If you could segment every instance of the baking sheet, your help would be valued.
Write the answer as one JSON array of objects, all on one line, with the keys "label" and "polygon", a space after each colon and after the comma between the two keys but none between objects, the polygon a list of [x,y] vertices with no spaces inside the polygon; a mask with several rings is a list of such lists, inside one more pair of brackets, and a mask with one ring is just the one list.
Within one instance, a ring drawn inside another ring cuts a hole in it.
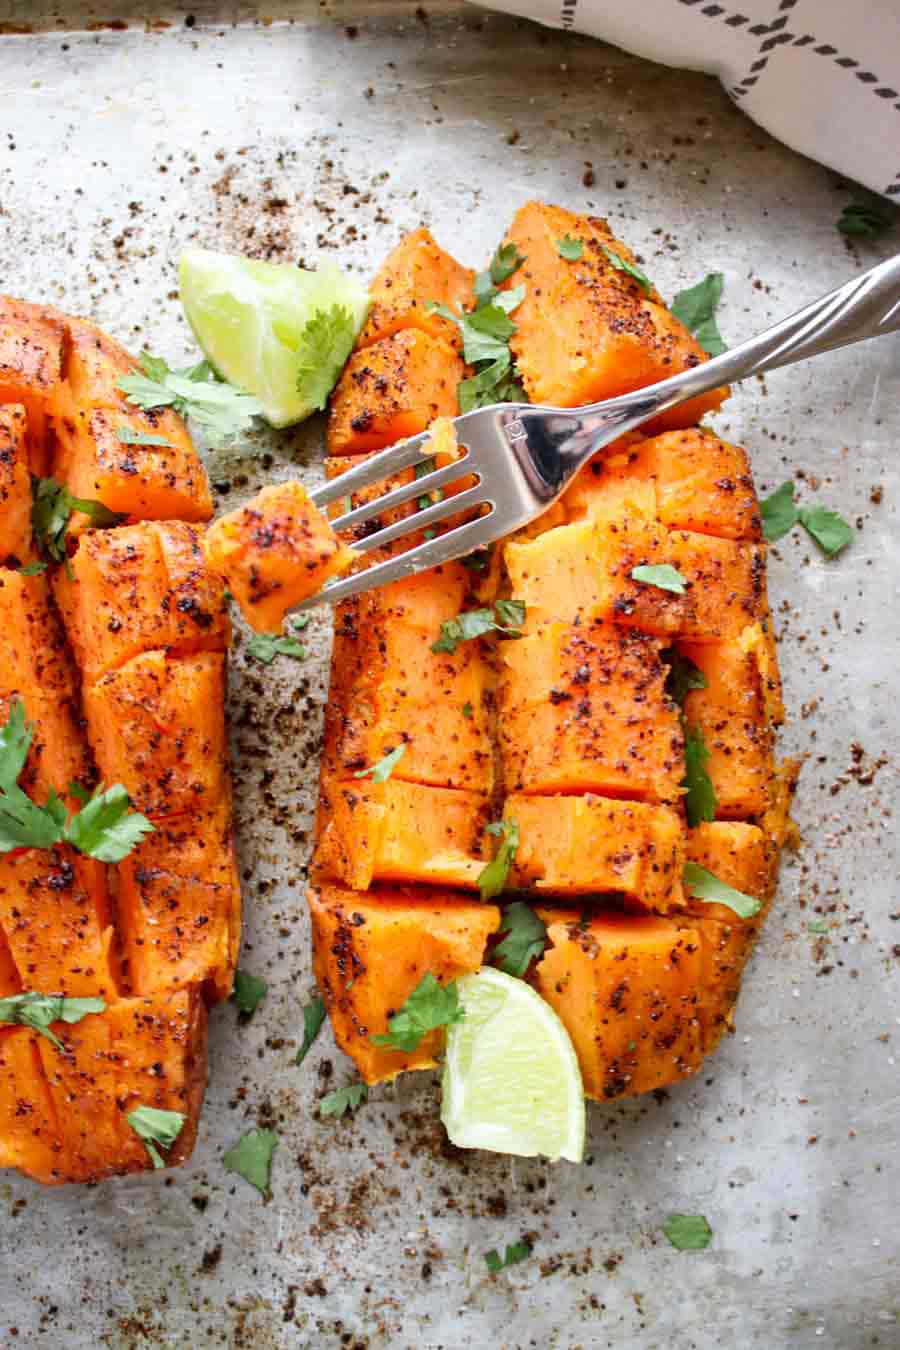
[{"label": "baking sheet", "polygon": [[[327,618],[315,618],[307,661],[254,668],[235,655],[231,699],[246,920],[245,968],[269,978],[269,997],[248,1026],[226,1005],[212,1015],[210,1085],[194,1161],[180,1172],[52,1192],[5,1173],[0,1184],[0,1346],[99,1347],[595,1347],[898,1346],[898,1092],[897,671],[900,654],[899,532],[900,346],[894,337],[738,389],[715,426],[751,448],[761,491],[794,474],[860,526],[853,549],[833,563],[796,535],[774,549],[769,577],[791,719],[783,747],[808,755],[795,811],[806,846],[784,866],[780,897],[746,981],[736,1031],[698,1078],[661,1095],[590,1110],[590,1159],[583,1169],[458,1152],[443,1142],[434,1076],[416,1075],[375,1091],[353,1120],[318,1121],[317,1097],[354,1076],[325,1031],[301,1070],[291,1064],[312,982],[303,895],[329,639]],[[7,37],[0,39],[0,289],[92,314],[119,339],[180,359],[191,351],[175,295],[174,260],[188,240],[288,261],[332,257],[367,274],[402,232],[424,221],[461,260],[482,264],[518,203],[532,195],[608,215],[666,295],[716,269],[727,277],[720,322],[727,341],[740,339],[892,251],[892,240],[853,246],[833,228],[840,209],[860,191],[778,145],[735,111],[712,79],[659,68],[602,45],[458,5],[265,6],[200,4],[193,16],[123,4],[111,11],[14,3],[0,6]],[[249,453],[219,455],[210,467],[221,505],[231,507],[271,477],[319,478],[321,425],[259,438]],[[274,1124],[281,1136],[270,1204],[220,1166],[223,1151],[254,1123]],[[706,1253],[676,1253],[658,1230],[671,1211],[706,1214],[716,1234]],[[533,1258],[491,1279],[482,1254],[528,1233]],[[809,922],[825,918],[827,936],[810,935]]]}]

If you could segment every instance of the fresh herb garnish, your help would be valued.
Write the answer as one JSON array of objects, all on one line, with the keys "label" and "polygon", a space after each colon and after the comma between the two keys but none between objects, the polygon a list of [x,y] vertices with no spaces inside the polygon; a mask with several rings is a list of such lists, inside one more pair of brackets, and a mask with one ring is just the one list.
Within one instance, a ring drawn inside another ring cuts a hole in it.
[{"label": "fresh herb garnish", "polygon": [[467,720],[473,718],[473,705],[467,701],[462,706],[462,714]]},{"label": "fresh herb garnish", "polygon": [[466,362],[475,366],[475,373],[458,384],[459,410],[464,413],[497,402],[524,401],[525,395],[514,371],[508,341],[516,329],[508,315],[522,302],[526,287],[520,286],[502,292],[497,288],[512,276],[525,260],[512,243],[498,248],[488,269],[477,275],[475,283],[476,307],[473,311],[459,315],[443,305],[430,304],[428,308],[457,325],[463,339],[463,354]]},{"label": "fresh herb garnish", "polygon": [[226,1171],[236,1173],[257,1189],[264,1198],[268,1198],[270,1194],[270,1184],[273,1155],[279,1144],[279,1137],[275,1131],[267,1129],[251,1129],[223,1156],[223,1164]]},{"label": "fresh herb garnish", "polygon": [[490,303],[497,292],[496,288],[511,277],[526,260],[524,255],[519,254],[517,247],[513,242],[498,247],[494,254],[488,269],[476,275],[474,287],[478,307]]},{"label": "fresh herb garnish", "polygon": [[43,574],[47,570],[48,564],[46,561],[39,561],[29,563],[19,568],[20,575],[30,577]]},{"label": "fresh herb garnish", "polygon": [[808,923],[808,933],[811,935],[821,935],[828,933],[828,924],[822,920],[814,920]]},{"label": "fresh herb garnish", "polygon": [[146,411],[169,407],[182,416],[191,418],[202,427],[211,446],[216,449],[250,427],[254,418],[262,415],[262,405],[255,397],[218,380],[211,366],[205,360],[192,367],[180,370],[172,369],[163,358],[156,357],[145,351],[138,360],[141,372],[123,376],[116,385],[132,403]]},{"label": "fresh herb garnish", "polygon": [[706,766],[710,756],[701,726],[695,725],[691,728],[683,721],[685,738],[684,747],[685,773],[682,785],[686,790],[684,801],[688,825],[692,828],[702,822],[712,822],[715,818],[717,797]]},{"label": "fresh herb garnish", "polygon": [[814,540],[827,556],[836,556],[853,540],[853,530],[847,521],[838,513],[817,503],[804,507],[798,506],[794,500],[795,484],[789,480],[760,501],[764,537],[770,542],[776,542],[789,532],[796,524],[800,524]]},{"label": "fresh herb garnish", "polygon": [[165,447],[175,449],[172,442],[163,437],[156,434],[137,431],[125,425],[119,425],[116,430],[117,438],[124,444]]},{"label": "fresh herb garnish", "polygon": [[265,979],[261,978],[239,968],[235,972],[232,997],[240,1012],[248,1017],[252,1016],[268,991],[268,985]]},{"label": "fresh herb garnish", "polygon": [[81,852],[104,862],[120,862],[154,827],[142,814],[130,811],[129,795],[121,784],[105,789],[98,787],[78,812],[69,817],[65,804],[52,788],[43,807],[35,803],[20,789],[17,781],[26,761],[33,735],[33,725],[26,723],[24,705],[17,698],[11,704],[6,722],[0,728],[0,855],[21,847],[47,849],[58,843],[68,843]]},{"label": "fresh herb garnish", "polygon": [[463,1010],[460,1005],[457,985],[452,981],[443,986],[429,970],[402,1005],[398,1012],[389,1018],[387,1033],[370,1036],[370,1040],[376,1045],[409,1053],[417,1049],[423,1037],[432,1030],[459,1022],[463,1017]]},{"label": "fresh herb garnish", "polygon": [[321,1098],[319,1105],[319,1109],[321,1117],[341,1117],[348,1111],[354,1111],[368,1100],[368,1085],[363,1082],[357,1082],[336,1090]]},{"label": "fresh herb garnish", "polygon": [[40,551],[53,562],[65,561],[68,528],[72,514],[78,512],[87,516],[95,528],[107,528],[117,525],[126,517],[111,510],[98,501],[73,496],[67,488],[52,478],[34,478],[32,482],[33,503],[31,516],[33,533]]},{"label": "fresh herb garnish", "polygon": [[491,608],[481,608],[462,612],[453,619],[442,622],[439,637],[432,645],[431,650],[436,653],[444,652],[453,653],[461,642],[472,640],[491,632],[497,632],[516,639],[522,637],[521,628],[525,621],[526,607],[522,600],[496,600]]},{"label": "fresh herb garnish", "polygon": [[673,648],[664,652],[664,659],[670,668],[666,678],[666,689],[670,697],[679,707],[683,709],[686,696],[690,691],[708,688],[706,676],[692,661]]},{"label": "fresh herb garnish", "polygon": [[359,779],[371,775],[371,780],[374,784],[381,783],[389,779],[394,769],[406,751],[406,743],[402,743],[393,750],[386,754],[373,765],[353,773],[353,777]]},{"label": "fresh herb garnish", "polygon": [[[425,510],[431,505],[440,503],[444,498],[443,489],[439,488],[433,491],[422,495],[416,499],[417,510]],[[436,464],[434,457],[430,457],[415,466],[415,479],[417,480],[424,477],[435,470]]]},{"label": "fresh herb garnish", "polygon": [[685,590],[685,579],[675,567],[669,564],[656,564],[654,565],[640,565],[632,569],[631,576],[633,580],[678,594],[683,594]]},{"label": "fresh herb garnish", "polygon": [[166,1164],[159,1152],[157,1146],[167,1150],[177,1141],[187,1117],[181,1112],[145,1106],[139,1106],[127,1114],[126,1119],[132,1129],[144,1143],[155,1169],[163,1168]]},{"label": "fresh herb garnish", "polygon": [[683,868],[683,883],[693,897],[705,902],[722,904],[733,910],[738,916],[745,919],[753,917],[762,907],[760,901],[735,889],[698,864],[689,862]]},{"label": "fresh herb garnish", "polygon": [[892,222],[890,216],[884,211],[875,206],[859,203],[853,203],[844,207],[836,223],[837,229],[848,236],[874,239],[879,237],[891,227]]},{"label": "fresh herb garnish", "polygon": [[583,254],[583,241],[567,234],[561,238],[556,240],[556,248],[558,253],[564,260],[571,261],[577,261],[581,259]]},{"label": "fresh herb garnish", "polygon": [[671,306],[672,312],[695,337],[703,349],[711,356],[716,356],[727,350],[718,328],[715,316],[723,291],[724,277],[720,271],[707,275],[701,282],[678,293]]},{"label": "fresh herb garnish", "polygon": [[649,295],[652,290],[652,284],[644,273],[637,267],[611,250],[606,246],[601,244],[602,250],[614,268],[632,277],[640,286],[645,293]]},{"label": "fresh herb garnish", "polygon": [[300,616],[291,622],[290,631],[280,634],[254,633],[246,644],[245,650],[248,658],[265,665],[271,665],[278,655],[282,655],[301,660],[306,658],[306,649],[294,634],[305,628],[308,622],[308,616]]},{"label": "fresh herb garnish", "polygon": [[541,956],[546,946],[547,936],[547,926],[528,904],[522,901],[515,901],[504,907],[498,932],[506,935],[494,949],[492,962],[507,974],[518,977],[523,976],[533,960]]},{"label": "fresh herb garnish", "polygon": [[495,1274],[507,1267],[521,1262],[531,1255],[532,1248],[525,1240],[506,1245],[502,1259],[495,1249],[486,1252],[484,1258],[489,1273]]},{"label": "fresh herb garnish", "polygon": [[502,820],[489,824],[486,828],[487,833],[503,839],[494,857],[484,868],[477,879],[482,901],[487,901],[502,893],[505,888],[520,841],[519,827],[515,820]]},{"label": "fresh herb garnish", "polygon": [[349,310],[345,306],[334,305],[328,310],[317,310],[300,333],[297,390],[311,409],[324,409],[329,395],[352,349],[356,331],[355,321]]},{"label": "fresh herb garnish", "polygon": [[303,1007],[304,1032],[302,1044],[295,1059],[295,1064],[298,1066],[302,1064],[317,1037],[326,1017],[326,1012],[324,1002],[321,997],[316,996],[307,1004]]},{"label": "fresh herb garnish", "polygon": [[673,1247],[680,1251],[687,1250],[702,1250],[708,1247],[713,1235],[711,1227],[704,1216],[696,1215],[672,1214],[662,1225],[662,1230]]},{"label": "fresh herb garnish", "polygon": [[106,1009],[106,1002],[100,997],[67,998],[61,995],[47,995],[35,992],[25,992],[0,999],[0,1024],[28,1026],[51,1042],[57,1050],[64,1050],[63,1044],[49,1029],[53,1022],[60,1021],[73,1025],[87,1015],[101,1013]]}]

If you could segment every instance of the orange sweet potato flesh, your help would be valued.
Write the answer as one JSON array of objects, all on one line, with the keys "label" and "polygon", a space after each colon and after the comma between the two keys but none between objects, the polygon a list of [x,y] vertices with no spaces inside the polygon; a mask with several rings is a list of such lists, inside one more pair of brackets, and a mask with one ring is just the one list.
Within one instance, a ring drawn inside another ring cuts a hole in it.
[{"label": "orange sweet potato flesh", "polygon": [[443,416],[454,417],[459,413],[457,387],[464,373],[462,360],[449,344],[418,329],[408,328],[353,352],[331,397],[327,436],[328,455],[340,456],[376,450],[425,430],[432,421]]},{"label": "orange sweet potato flesh", "polygon": [[19,992],[22,988],[17,968],[3,929],[0,925],[0,999]]},{"label": "orange sweet potato flesh", "polygon": [[348,568],[355,556],[333,531],[326,516],[315,507],[302,483],[290,481],[265,487],[243,507],[216,520],[206,532],[204,544],[208,565],[222,576],[249,624],[257,631],[280,632],[287,611],[320,589],[329,578]]},{"label": "orange sweet potato flesh", "polygon": [[450,891],[434,888],[423,891],[393,887],[364,894],[326,884],[308,894],[313,930],[314,969],[338,1044],[353,1060],[366,1083],[389,1081],[405,1070],[433,1067],[442,1046],[442,1031],[428,1033],[410,1054],[373,1045],[370,1036],[386,1032],[388,1022],[429,970],[442,984],[481,967],[488,938],[498,928],[499,910],[493,905],[464,901]]},{"label": "orange sweet potato flesh", "polygon": [[26,440],[26,413],[21,405],[0,406],[0,565],[8,567],[27,563],[34,558],[31,518],[32,498],[28,451]]},{"label": "orange sweet potato flesh", "polygon": [[363,780],[323,782],[320,799],[320,817],[314,872],[324,878],[363,892],[377,882],[423,883],[477,889],[479,875],[488,861],[484,855],[484,828],[490,819],[488,801],[484,794],[411,783],[392,777],[381,784]]},{"label": "orange sweet potato flesh", "polygon": [[65,332],[61,317],[49,308],[0,295],[0,404],[18,404],[24,407],[27,417],[29,464],[32,473],[43,477],[49,469],[48,407],[60,390],[62,379],[63,348]]},{"label": "orange sweet potato flesh", "polygon": [[646,910],[664,913],[682,907],[683,832],[680,814],[668,807],[591,796],[511,796],[506,799],[502,818],[516,821],[521,835],[510,883],[516,887],[530,887],[564,896],[611,893],[624,895]]},{"label": "orange sweet potato flesh", "polygon": [[99,995],[109,1000],[117,997],[116,965],[105,866],[62,845],[50,851],[30,850],[0,855],[0,921],[22,989],[50,991],[73,997]]},{"label": "orange sweet potato flesh", "polygon": [[[612,234],[605,220],[578,215],[551,205],[530,201],[518,210],[506,237],[526,259],[505,286],[526,285],[526,296],[513,315],[517,329],[509,342],[530,401],[569,407],[597,401],[652,384],[709,359],[699,344],[665,307],[652,285],[648,294],[635,278],[614,265],[609,254],[634,265],[634,254]],[[649,426],[656,431],[693,425],[705,413],[719,408],[728,391],[720,389],[688,401],[655,419]],[[561,258],[556,242],[567,235],[582,242],[582,257],[574,262]]]},{"label": "orange sweet potato flesh", "polygon": [[578,625],[549,623],[521,641],[503,643],[500,651],[499,712],[497,726],[506,786],[517,793],[590,792],[639,800],[676,802],[684,772],[682,735],[677,711],[665,692],[666,667],[661,659],[661,641],[602,622]]},{"label": "orange sweet potato flesh", "polygon": [[461,344],[460,329],[449,320],[428,310],[428,301],[449,307],[456,314],[474,306],[474,272],[457,262],[438,245],[427,228],[422,227],[405,235],[379,268],[369,288],[370,306],[368,317],[357,343],[357,347],[365,347],[405,329],[417,329],[458,348]]},{"label": "orange sweet potato flesh", "polygon": [[602,914],[556,913],[540,910],[548,928],[549,945],[532,975],[537,990],[554,1008],[569,1033],[578,1056],[586,1095],[600,1101],[653,1090],[694,1073],[702,1061],[703,1049],[697,1006],[702,966],[697,930],[661,918]]},{"label": "orange sweet potato flesh", "polygon": [[66,1181],[62,1138],[54,1105],[41,1061],[37,1035],[30,1030],[1,1028],[0,1033],[0,1168],[16,1168],[40,1182]]},{"label": "orange sweet potato flesh", "polygon": [[89,683],[144,651],[165,650],[178,654],[227,650],[230,632],[223,582],[206,564],[200,531],[186,522],[168,521],[89,531],[80,537],[78,547],[70,562],[71,578],[63,568],[54,577],[54,593],[83,675]]}]

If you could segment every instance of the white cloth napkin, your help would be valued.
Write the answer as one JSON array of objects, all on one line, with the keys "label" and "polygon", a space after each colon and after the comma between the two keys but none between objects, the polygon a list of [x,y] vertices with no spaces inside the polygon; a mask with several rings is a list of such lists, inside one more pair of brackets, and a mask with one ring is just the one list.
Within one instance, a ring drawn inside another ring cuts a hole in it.
[{"label": "white cloth napkin", "polygon": [[731,98],[767,131],[794,148],[900,203],[900,0],[741,0],[723,5],[706,0],[482,0],[490,6],[534,19],[547,25],[587,33],[661,63],[716,74]]}]

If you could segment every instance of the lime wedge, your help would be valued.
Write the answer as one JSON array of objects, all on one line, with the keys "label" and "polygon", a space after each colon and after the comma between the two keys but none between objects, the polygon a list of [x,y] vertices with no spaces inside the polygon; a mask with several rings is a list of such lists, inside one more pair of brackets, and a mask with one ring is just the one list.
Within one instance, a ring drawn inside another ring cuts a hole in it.
[{"label": "lime wedge", "polygon": [[194,247],[183,253],[179,266],[180,295],[186,317],[205,356],[223,379],[257,397],[270,424],[279,428],[299,421],[323,405],[343,366],[364,321],[369,303],[365,286],[330,263],[315,272]]},{"label": "lime wedge", "polygon": [[584,1150],[586,1111],[579,1065],[570,1038],[554,1010],[524,981],[488,967],[459,979],[458,990],[465,1017],[448,1028],[441,1117],[451,1141],[459,1147],[483,1149],[529,1157],[538,1155],[580,1163]]}]

